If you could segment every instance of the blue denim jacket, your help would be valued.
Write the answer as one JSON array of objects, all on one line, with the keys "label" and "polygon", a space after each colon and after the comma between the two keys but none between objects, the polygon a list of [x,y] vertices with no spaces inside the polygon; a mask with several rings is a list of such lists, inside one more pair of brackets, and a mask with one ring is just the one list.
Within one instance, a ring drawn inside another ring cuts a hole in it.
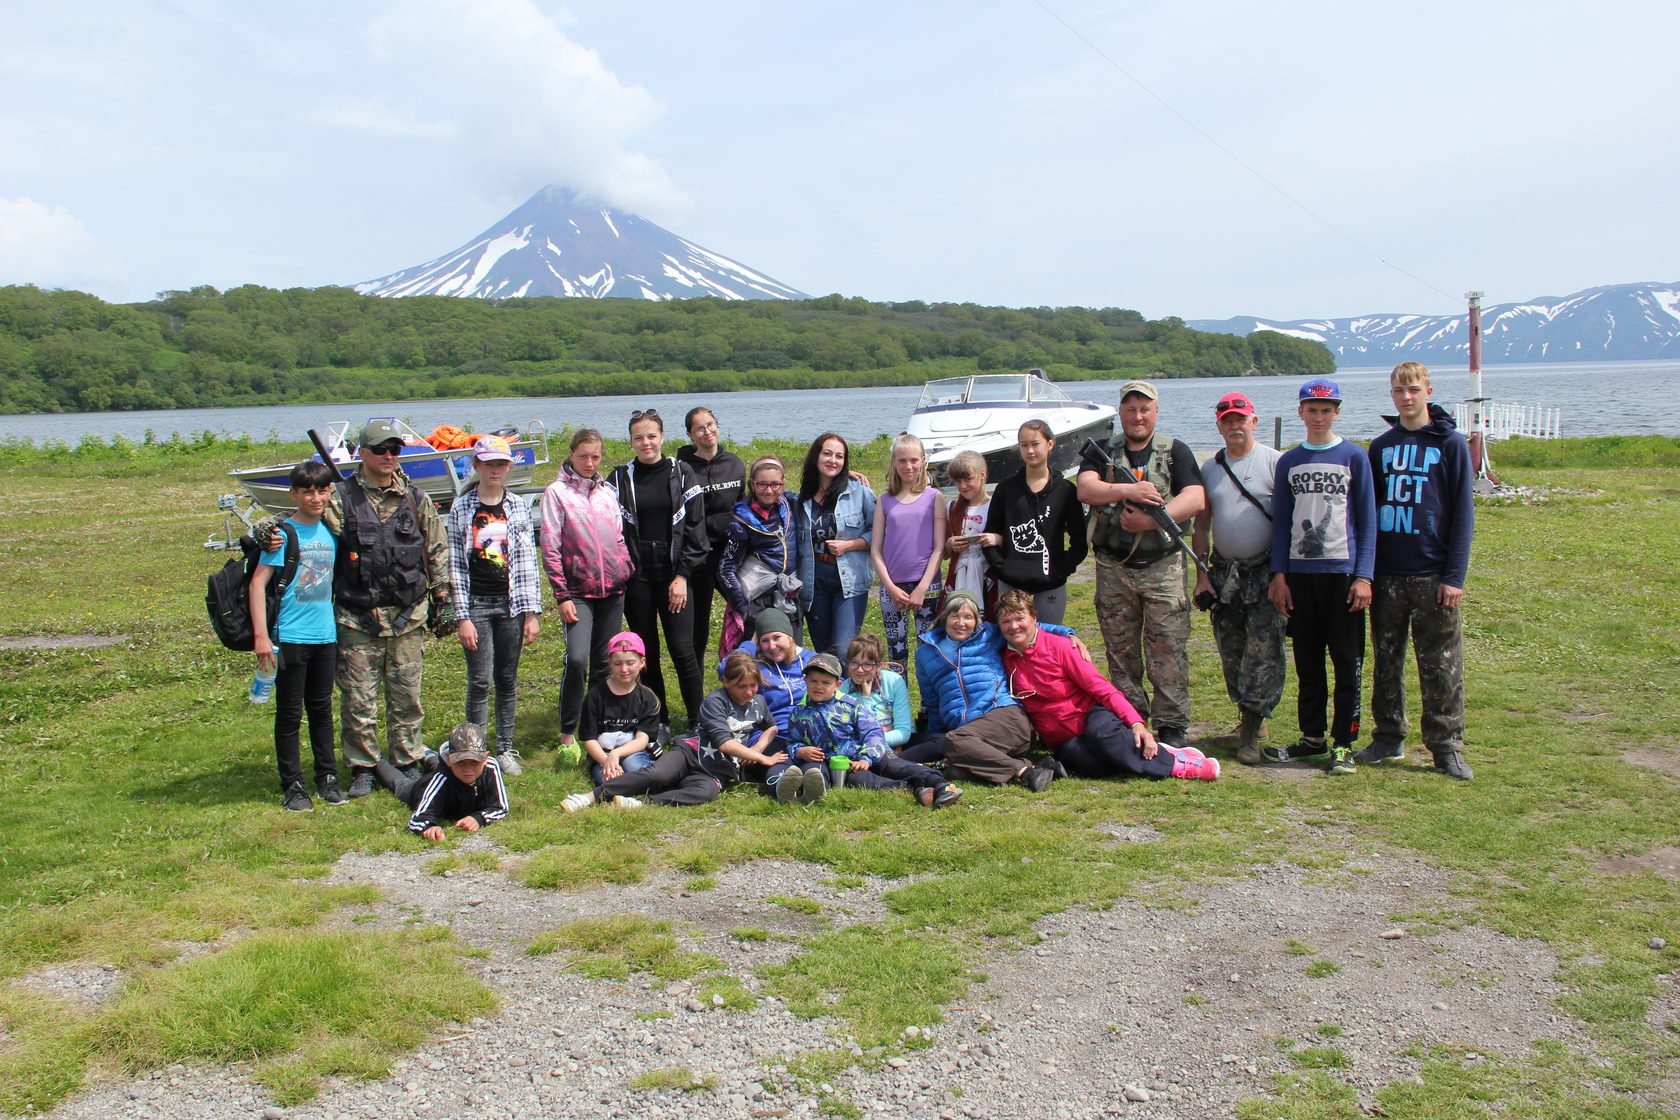
[{"label": "blue denim jacket", "polygon": [[[835,514],[839,539],[871,539],[876,496],[868,484],[852,479],[836,503]],[[868,547],[839,555],[837,563],[843,595],[849,599],[866,594],[874,581],[874,570]],[[800,556],[798,573],[805,589],[802,593],[803,604],[808,608],[814,595],[816,562],[813,547],[806,547]],[[814,500],[804,499],[796,503],[803,531],[808,541],[816,510]]]}]

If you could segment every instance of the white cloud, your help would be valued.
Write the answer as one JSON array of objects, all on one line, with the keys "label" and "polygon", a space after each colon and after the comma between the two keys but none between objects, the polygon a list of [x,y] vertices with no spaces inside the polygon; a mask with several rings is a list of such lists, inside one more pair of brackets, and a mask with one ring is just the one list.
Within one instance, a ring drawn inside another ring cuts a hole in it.
[{"label": "white cloud", "polygon": [[453,122],[419,120],[392,108],[381,94],[367,97],[351,98],[316,108],[311,117],[320,123],[391,139],[453,140],[459,131]]},{"label": "white cloud", "polygon": [[[633,139],[657,121],[663,107],[646,89],[620,81],[595,51],[576,42],[532,0],[401,0],[391,3],[367,30],[369,44],[387,79],[387,94],[362,103],[364,123],[379,118],[368,106],[401,105],[386,120],[446,122],[453,130],[454,164],[501,194],[523,194],[549,183],[568,186],[632,210],[669,212],[686,208],[687,201],[658,161],[632,148]],[[433,135],[443,136],[443,124],[432,124]]]},{"label": "white cloud", "polygon": [[81,221],[62,206],[47,206],[26,197],[0,198],[0,283],[31,283],[43,287],[94,287],[110,281],[118,270],[110,253],[89,233]]}]

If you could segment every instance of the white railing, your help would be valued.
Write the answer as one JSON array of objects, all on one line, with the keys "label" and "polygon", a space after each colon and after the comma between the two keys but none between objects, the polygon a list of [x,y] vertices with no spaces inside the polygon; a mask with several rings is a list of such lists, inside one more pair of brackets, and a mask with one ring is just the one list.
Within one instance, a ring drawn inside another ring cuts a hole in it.
[{"label": "white railing", "polygon": [[1465,401],[1454,407],[1454,421],[1461,431],[1467,435],[1476,428],[1474,420],[1478,405],[1485,417],[1487,438],[1495,440],[1521,436],[1527,438],[1562,438],[1561,409],[1508,403]]}]

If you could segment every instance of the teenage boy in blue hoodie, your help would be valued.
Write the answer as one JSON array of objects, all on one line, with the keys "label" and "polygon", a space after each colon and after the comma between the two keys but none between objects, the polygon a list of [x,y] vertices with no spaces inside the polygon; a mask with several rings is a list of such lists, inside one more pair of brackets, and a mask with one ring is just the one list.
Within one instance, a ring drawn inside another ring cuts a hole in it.
[{"label": "teenage boy in blue hoodie", "polygon": [[1391,397],[1398,413],[1395,425],[1371,442],[1368,453],[1376,487],[1378,512],[1371,624],[1373,668],[1372,714],[1375,725],[1371,745],[1357,755],[1360,761],[1377,762],[1403,759],[1406,731],[1404,663],[1409,630],[1419,671],[1422,738],[1436,768],[1453,779],[1470,780],[1473,773],[1462,757],[1464,725],[1462,642],[1459,608],[1468,567],[1473,525],[1473,469],[1468,445],[1445,410],[1431,403],[1430,370],[1417,362],[1403,362],[1391,372]]},{"label": "teenage boy in blue hoodie", "polygon": [[[1279,763],[1302,759],[1326,760],[1329,775],[1355,772],[1353,745],[1359,730],[1362,667],[1365,641],[1365,609],[1371,602],[1377,514],[1369,460],[1364,450],[1334,434],[1333,425],[1340,412],[1341,394],[1336,382],[1316,378],[1300,387],[1298,411],[1307,429],[1306,439],[1279,458],[1274,495],[1270,602],[1287,621],[1298,685],[1298,716],[1301,738],[1292,745],[1262,748],[1262,760]],[[1325,668],[1327,652],[1335,674],[1334,697],[1329,694]],[[1326,700],[1332,701],[1331,744],[1326,744]]]}]

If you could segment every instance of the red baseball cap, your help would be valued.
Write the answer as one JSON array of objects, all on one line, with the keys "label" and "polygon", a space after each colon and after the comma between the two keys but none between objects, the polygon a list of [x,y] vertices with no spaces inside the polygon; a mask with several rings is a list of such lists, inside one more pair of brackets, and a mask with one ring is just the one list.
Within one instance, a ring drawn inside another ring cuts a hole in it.
[{"label": "red baseball cap", "polygon": [[1240,392],[1230,392],[1220,398],[1215,407],[1217,419],[1233,413],[1244,416],[1253,416],[1257,415],[1254,404],[1248,396]]}]

